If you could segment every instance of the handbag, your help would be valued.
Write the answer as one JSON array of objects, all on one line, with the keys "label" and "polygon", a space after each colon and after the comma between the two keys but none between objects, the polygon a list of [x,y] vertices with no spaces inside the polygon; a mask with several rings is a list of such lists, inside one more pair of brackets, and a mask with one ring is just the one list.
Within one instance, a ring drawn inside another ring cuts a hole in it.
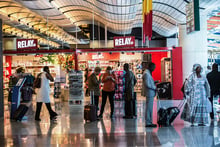
[{"label": "handbag", "polygon": [[33,87],[36,88],[40,88],[41,86],[41,74],[42,73],[38,74],[36,79],[34,81]]}]

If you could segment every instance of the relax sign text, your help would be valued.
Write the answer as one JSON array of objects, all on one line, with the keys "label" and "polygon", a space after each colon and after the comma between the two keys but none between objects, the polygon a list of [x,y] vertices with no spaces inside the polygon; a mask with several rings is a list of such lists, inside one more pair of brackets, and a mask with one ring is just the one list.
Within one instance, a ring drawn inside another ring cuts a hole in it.
[{"label": "relax sign text", "polygon": [[17,50],[32,49],[37,49],[38,48],[37,43],[37,39],[17,39],[17,43],[16,41],[17,46]]},{"label": "relax sign text", "polygon": [[128,36],[124,37],[114,37],[114,47],[135,47],[135,37],[133,36]]}]

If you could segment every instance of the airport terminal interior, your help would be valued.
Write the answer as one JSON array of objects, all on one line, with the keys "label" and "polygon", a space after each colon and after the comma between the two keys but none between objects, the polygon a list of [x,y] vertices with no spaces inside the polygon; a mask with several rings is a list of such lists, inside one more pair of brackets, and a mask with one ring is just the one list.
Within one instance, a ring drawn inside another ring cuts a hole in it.
[{"label": "airport terminal interior", "polygon": [[[42,147],[55,146],[94,147],[98,146],[103,147],[142,147],[146,146],[159,147],[220,147],[220,85],[209,85],[208,76],[214,69],[220,73],[220,0],[0,0],[0,146]],[[93,77],[99,80],[110,68],[114,75],[113,97],[114,110],[111,114],[111,98],[107,98],[103,115],[98,116],[101,112],[101,106],[104,95],[102,90],[106,88],[104,81],[97,86],[101,93],[98,97],[98,107],[94,106],[98,90],[93,91],[89,89],[92,75],[97,72],[97,66],[102,71]],[[150,75],[156,88],[151,90],[155,93],[152,104],[152,124],[147,124],[146,115],[149,108],[149,97],[143,94],[145,90],[150,90],[146,85],[145,77],[152,61],[155,65],[155,70]],[[129,70],[133,72],[136,82],[131,91],[126,90],[127,76],[124,66],[128,62]],[[190,95],[187,90],[194,81],[206,83],[199,87],[197,82],[194,95]],[[43,103],[39,117],[37,117],[37,106],[39,109],[40,95],[47,95],[47,99]],[[193,110],[195,99],[202,103],[197,104],[196,117]],[[219,93],[214,95],[212,87],[218,87]],[[128,99],[128,92],[132,93],[132,101]],[[190,80],[191,76],[197,74],[198,78]],[[196,120],[202,123],[192,123],[191,119]],[[190,115],[190,121],[185,121],[184,114],[187,119]],[[43,85],[45,91],[40,93]],[[191,112],[182,111],[186,108]],[[208,114],[213,110],[213,115]],[[208,100],[213,97],[213,101]]]}]

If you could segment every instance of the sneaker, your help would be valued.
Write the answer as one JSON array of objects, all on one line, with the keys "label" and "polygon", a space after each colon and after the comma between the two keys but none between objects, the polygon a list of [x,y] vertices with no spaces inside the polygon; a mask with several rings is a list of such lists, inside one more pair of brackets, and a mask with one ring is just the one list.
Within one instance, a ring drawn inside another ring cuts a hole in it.
[{"label": "sneaker", "polygon": [[148,124],[144,127],[157,127],[157,125],[155,124]]}]

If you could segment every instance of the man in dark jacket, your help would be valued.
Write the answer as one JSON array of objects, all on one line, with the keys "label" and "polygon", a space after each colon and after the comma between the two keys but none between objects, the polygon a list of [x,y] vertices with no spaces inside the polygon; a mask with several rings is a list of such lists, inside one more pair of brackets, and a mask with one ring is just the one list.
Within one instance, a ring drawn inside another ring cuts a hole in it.
[{"label": "man in dark jacket", "polygon": [[126,72],[124,76],[125,80],[125,93],[124,91],[125,97],[125,116],[122,118],[128,119],[132,119],[133,117],[133,108],[134,92],[134,87],[137,81],[132,71],[129,70],[129,65],[130,64],[126,63],[124,65],[124,71]]},{"label": "man in dark jacket", "polygon": [[90,93],[91,91],[91,97],[92,97],[94,93],[94,100],[93,105],[94,103],[96,107],[96,111],[98,110],[99,98],[100,94],[100,90],[101,76],[99,76],[99,80],[97,77],[100,73],[101,72],[101,68],[100,67],[96,67],[93,73],[89,76],[88,81],[88,88]]},{"label": "man in dark jacket", "polygon": [[215,62],[212,66],[212,70],[211,72],[207,74],[207,79],[209,83],[211,91],[211,97],[209,99],[212,105],[212,112],[210,114],[211,119],[214,119],[213,104],[213,97],[220,94],[220,72],[218,72],[218,64],[216,63]]}]

